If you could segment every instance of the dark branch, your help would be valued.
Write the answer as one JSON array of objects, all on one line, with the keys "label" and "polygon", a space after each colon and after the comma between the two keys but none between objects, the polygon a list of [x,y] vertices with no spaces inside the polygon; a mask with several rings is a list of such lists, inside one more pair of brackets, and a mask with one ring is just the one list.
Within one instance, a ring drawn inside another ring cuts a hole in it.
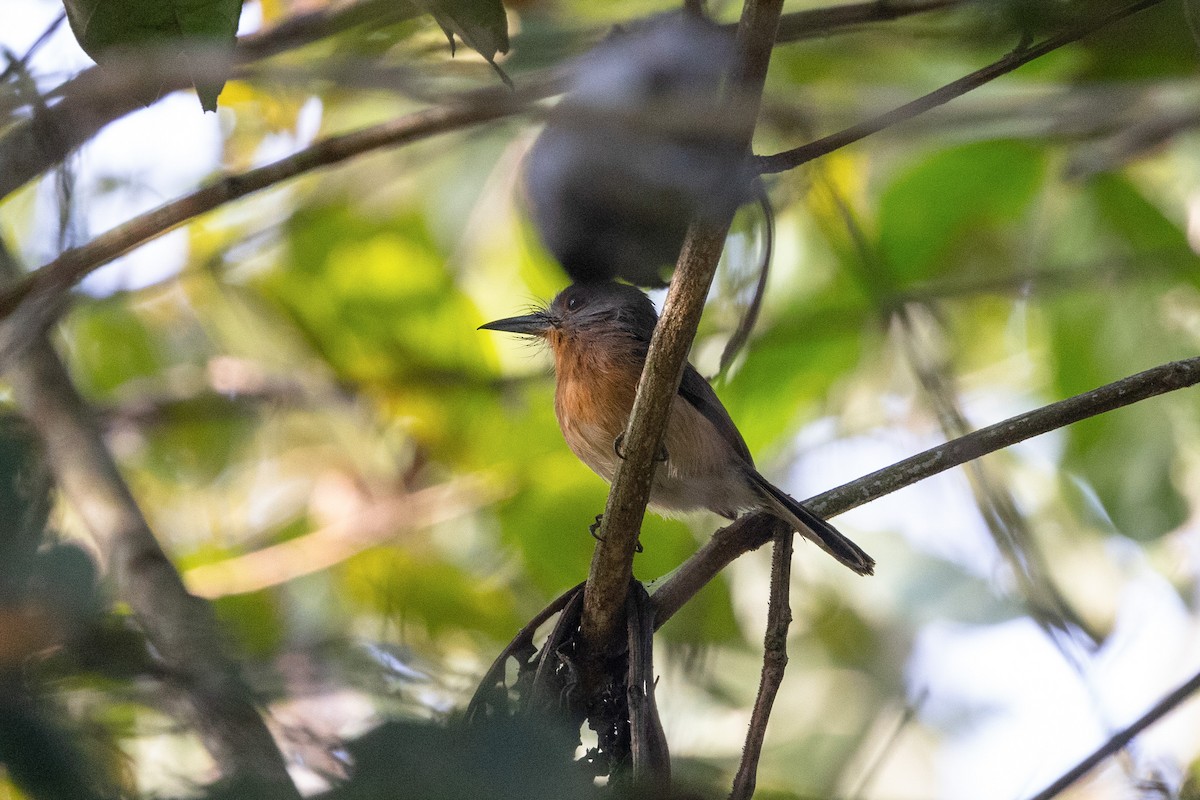
[{"label": "dark branch", "polygon": [[1029,800],[1049,800],[1056,797],[1089,772],[1096,766],[1128,745],[1137,735],[1180,705],[1200,688],[1200,673],[1196,673],[1192,678],[1165,697],[1149,711],[1135,722],[1112,737],[1100,747],[1044,790]]},{"label": "dark branch", "polygon": [[793,12],[781,15],[776,42],[779,44],[824,36],[856,26],[879,22],[885,22],[916,14],[945,9],[964,4],[964,0],[913,0],[909,2],[896,2],[892,0],[874,0],[870,2],[855,3]]},{"label": "dark branch", "polygon": [[1115,22],[1159,4],[1164,0],[1139,0],[1129,5],[1081,23],[1038,44],[1012,51],[997,61],[917,99],[875,117],[799,147],[772,155],[755,158],[760,174],[778,173],[795,168],[882,130],[910,119],[964,95],[1046,54],[1083,38]]},{"label": "dark branch", "polygon": [[[1153,397],[1200,383],[1200,357],[1161,365],[1090,391],[1013,417],[925,451],[808,500],[804,504],[819,515],[828,518],[995,451],[1091,417]],[[722,569],[739,556],[765,544],[771,538],[770,517],[753,513],[720,530],[686,562],[654,589],[653,598],[657,606],[656,624],[660,626]]]}]

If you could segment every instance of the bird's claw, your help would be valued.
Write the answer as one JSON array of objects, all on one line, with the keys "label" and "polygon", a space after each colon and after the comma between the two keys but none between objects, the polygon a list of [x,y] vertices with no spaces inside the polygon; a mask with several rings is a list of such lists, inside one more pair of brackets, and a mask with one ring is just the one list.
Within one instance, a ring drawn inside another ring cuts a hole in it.
[{"label": "bird's claw", "polygon": [[[626,459],[622,446],[625,434],[622,432],[614,439],[613,446],[614,452],[617,457],[622,460]],[[660,463],[665,462],[669,459],[669,455],[665,446],[661,446],[655,456],[655,461]]]},{"label": "bird's claw", "polygon": [[[599,535],[598,531],[603,518],[603,514],[596,515],[595,520],[589,527],[589,532],[594,539],[601,542],[605,540]],[[640,538],[635,544],[635,553],[642,553],[644,549],[640,542]]]}]

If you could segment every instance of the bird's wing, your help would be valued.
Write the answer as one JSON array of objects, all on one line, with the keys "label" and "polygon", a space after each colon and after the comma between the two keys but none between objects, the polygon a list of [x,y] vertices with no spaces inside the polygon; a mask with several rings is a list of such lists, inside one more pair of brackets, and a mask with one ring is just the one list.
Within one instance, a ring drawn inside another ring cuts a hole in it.
[{"label": "bird's wing", "polygon": [[711,422],[721,436],[748,465],[753,465],[753,460],[746,443],[721,402],[708,382],[688,363],[685,367],[678,393]]}]

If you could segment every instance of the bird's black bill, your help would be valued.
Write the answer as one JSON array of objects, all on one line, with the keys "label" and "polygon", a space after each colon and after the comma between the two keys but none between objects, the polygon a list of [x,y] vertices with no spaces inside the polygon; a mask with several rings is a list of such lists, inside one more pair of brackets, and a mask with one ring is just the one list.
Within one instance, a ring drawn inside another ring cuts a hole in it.
[{"label": "bird's black bill", "polygon": [[528,315],[507,318],[490,322],[480,326],[478,330],[494,330],[519,334],[539,336],[544,334],[550,326],[549,318],[543,313],[536,313]]}]

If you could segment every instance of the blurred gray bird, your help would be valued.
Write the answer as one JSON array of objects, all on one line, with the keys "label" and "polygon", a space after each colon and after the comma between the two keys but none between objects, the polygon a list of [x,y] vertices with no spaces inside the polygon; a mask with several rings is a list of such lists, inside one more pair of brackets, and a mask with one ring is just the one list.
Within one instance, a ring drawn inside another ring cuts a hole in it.
[{"label": "blurred gray bird", "polygon": [[662,286],[664,272],[676,262],[688,224],[695,219],[717,220],[730,216],[736,208],[755,197],[755,181],[733,111],[720,95],[721,82],[735,59],[734,37],[716,24],[688,14],[677,13],[662,16],[631,30],[615,33],[576,63],[567,93],[527,155],[524,186],[533,223],[545,246],[577,283],[621,278],[642,286]]}]

